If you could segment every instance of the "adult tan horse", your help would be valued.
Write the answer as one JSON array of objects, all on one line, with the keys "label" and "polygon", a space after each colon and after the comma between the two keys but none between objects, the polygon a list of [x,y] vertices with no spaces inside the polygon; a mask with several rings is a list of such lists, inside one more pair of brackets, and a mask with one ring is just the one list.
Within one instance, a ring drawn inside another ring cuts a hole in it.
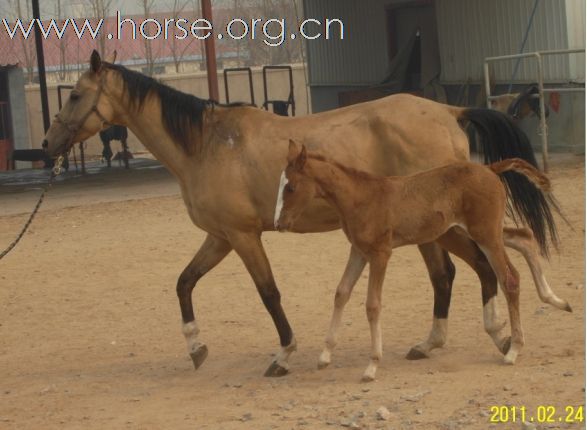
[{"label": "adult tan horse", "polygon": [[[403,175],[469,158],[467,138],[459,125],[459,121],[469,121],[477,125],[485,143],[488,160],[519,157],[535,162],[528,140],[504,115],[490,110],[456,108],[408,95],[399,95],[334,111],[297,118],[282,117],[251,107],[224,107],[172,89],[148,77],[114,64],[114,57],[105,63],[94,50],[90,60],[90,70],[81,76],[70,97],[47,132],[43,145],[52,157],[66,153],[74,143],[88,138],[110,124],[126,125],[154,155],[166,166],[179,182],[186,206],[193,223],[208,233],[205,242],[179,277],[177,289],[183,322],[183,330],[194,365],[197,369],[207,357],[207,347],[200,341],[192,303],[192,291],[198,280],[219,263],[233,249],[240,256],[277,328],[282,348],[266,373],[267,377],[287,374],[287,359],[296,346],[261,240],[262,231],[274,230],[274,213],[280,175],[291,138],[321,152],[337,154],[337,161],[380,175]],[[434,287],[435,296],[433,329],[428,340],[414,347],[408,357],[419,358],[429,355],[430,349],[444,345],[454,269],[447,252],[435,243],[420,246]],[[496,278],[486,259],[470,240],[456,237],[450,244],[450,250],[465,259],[480,276],[486,329],[501,350],[508,338],[502,334],[494,299],[497,292]],[[340,228],[338,215],[324,203],[315,202],[294,227],[299,232],[320,232]],[[352,251],[341,284],[354,285],[365,265],[364,259]],[[539,219],[552,227],[552,220],[545,201],[536,209],[546,216]],[[512,192],[525,194],[535,192],[531,183]],[[536,228],[541,243],[546,240],[545,223]]]},{"label": "adult tan horse", "polygon": [[[403,246],[447,240],[447,232],[463,234],[473,240],[486,257],[497,275],[508,304],[511,330],[511,341],[504,359],[505,364],[514,364],[524,342],[519,309],[519,274],[510,261],[504,249],[504,238],[517,235],[518,231],[504,232],[503,228],[506,205],[506,190],[513,181],[501,181],[499,176],[511,170],[522,175],[512,180],[529,179],[539,191],[550,191],[550,180],[525,160],[510,159],[484,166],[474,163],[461,161],[408,176],[377,176],[353,169],[314,153],[310,153],[290,140],[289,152],[276,206],[275,227],[280,231],[290,230],[300,216],[315,198],[323,199],[338,212],[343,230],[352,246],[369,264],[369,275],[366,310],[371,332],[371,358],[362,378],[364,382],[373,381],[382,353],[380,317],[382,289],[388,262],[394,249]],[[549,303],[562,310],[571,311],[569,304],[555,295],[547,283],[536,282],[537,291],[545,291]],[[327,339],[334,339],[341,320],[344,306],[335,306]],[[530,218],[539,217],[539,213],[524,211],[524,206],[516,206],[517,215],[527,224],[535,225]],[[324,367],[330,363],[332,342],[327,341],[319,363]],[[350,291],[339,291],[346,301],[350,296]],[[532,273],[537,269],[530,264]]]}]

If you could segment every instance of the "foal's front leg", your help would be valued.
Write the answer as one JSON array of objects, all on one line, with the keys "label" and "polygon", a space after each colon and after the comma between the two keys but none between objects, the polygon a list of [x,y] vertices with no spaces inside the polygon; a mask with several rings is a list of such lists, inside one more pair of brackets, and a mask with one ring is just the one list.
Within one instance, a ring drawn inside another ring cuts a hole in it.
[{"label": "foal's front leg", "polygon": [[322,369],[326,367],[330,364],[332,351],[336,345],[336,337],[341,321],[344,308],[349,299],[353,289],[365,267],[367,261],[354,246],[351,249],[348,261],[342,278],[337,288],[334,301],[334,308],[328,333],[325,340],[325,346],[318,360],[318,368]]},{"label": "foal's front leg", "polygon": [[370,269],[366,307],[366,312],[370,327],[371,337],[371,354],[370,361],[362,377],[362,382],[369,382],[374,380],[378,365],[382,357],[382,341],[380,319],[382,288],[387,265],[390,255],[388,254],[379,254],[369,260]]}]

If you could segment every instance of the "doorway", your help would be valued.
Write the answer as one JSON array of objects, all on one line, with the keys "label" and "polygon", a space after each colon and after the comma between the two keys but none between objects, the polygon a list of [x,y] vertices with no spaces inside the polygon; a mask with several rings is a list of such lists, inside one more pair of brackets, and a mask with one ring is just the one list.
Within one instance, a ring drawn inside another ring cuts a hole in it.
[{"label": "doorway", "polygon": [[386,8],[386,14],[390,68],[390,75],[386,80],[398,82],[400,91],[418,93],[440,74],[440,61],[435,4],[434,0],[418,0],[409,3],[393,4]]}]

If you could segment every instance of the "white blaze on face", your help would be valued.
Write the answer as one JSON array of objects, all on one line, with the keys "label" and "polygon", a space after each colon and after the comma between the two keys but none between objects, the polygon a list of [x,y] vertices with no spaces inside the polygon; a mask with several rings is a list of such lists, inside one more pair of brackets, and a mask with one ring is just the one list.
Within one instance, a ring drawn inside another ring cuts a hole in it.
[{"label": "white blaze on face", "polygon": [[277,199],[274,217],[274,225],[277,229],[277,223],[280,217],[283,206],[283,197],[284,187],[287,185],[288,181],[284,170],[281,175],[278,194]]}]

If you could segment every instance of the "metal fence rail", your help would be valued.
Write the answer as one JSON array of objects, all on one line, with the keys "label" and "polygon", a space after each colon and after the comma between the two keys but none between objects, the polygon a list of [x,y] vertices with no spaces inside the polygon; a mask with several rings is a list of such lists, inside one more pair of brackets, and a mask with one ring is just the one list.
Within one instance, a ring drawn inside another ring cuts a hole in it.
[{"label": "metal fence rail", "polygon": [[564,93],[573,92],[585,92],[584,86],[575,88],[544,88],[543,60],[545,56],[559,55],[584,54],[586,49],[566,49],[564,50],[557,50],[541,51],[528,53],[490,57],[485,58],[484,65],[484,78],[487,97],[487,107],[491,108],[491,101],[499,97],[491,95],[489,75],[489,66],[490,62],[507,61],[524,58],[535,58],[537,66],[537,79],[539,90],[540,120],[540,129],[539,133],[541,137],[542,145],[543,171],[548,172],[548,140],[545,109],[545,103],[544,94],[554,92]]}]

